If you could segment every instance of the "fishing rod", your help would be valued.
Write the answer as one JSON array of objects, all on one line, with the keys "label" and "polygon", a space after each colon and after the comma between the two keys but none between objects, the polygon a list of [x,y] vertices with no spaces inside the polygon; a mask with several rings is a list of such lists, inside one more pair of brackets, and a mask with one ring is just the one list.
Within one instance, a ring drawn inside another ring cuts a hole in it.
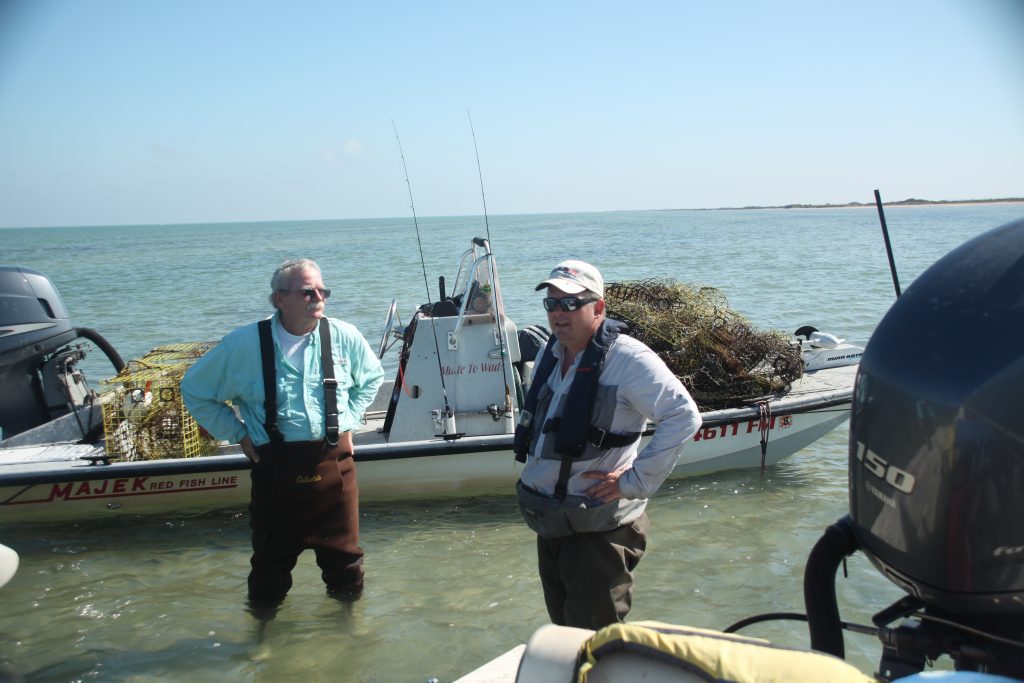
[{"label": "fishing rod", "polygon": [[483,207],[483,213],[488,243],[492,242],[489,229],[489,225],[487,208],[479,154],[475,132],[471,116],[467,108],[467,116],[469,120],[478,170],[478,174]]},{"label": "fishing rod", "polygon": [[[428,306],[432,307],[432,301],[429,289],[429,284],[425,266],[425,260],[413,197],[405,156],[395,122],[391,118],[402,162],[405,179],[407,186],[419,252],[427,299]],[[435,348],[435,353],[439,368],[439,374],[445,410],[443,429],[444,434],[455,434],[454,415],[449,403],[446,388],[444,374],[436,331],[436,327],[432,319],[431,326]]]},{"label": "fishing rod", "polygon": [[901,291],[897,274],[886,222],[884,214],[882,201],[880,195],[879,190],[875,189],[874,193],[876,205],[880,220],[886,249],[891,273],[893,281],[897,299],[901,296]]},{"label": "fishing rod", "polygon": [[[491,238],[482,171],[476,137],[471,115],[468,109],[466,111],[471,131],[478,171],[486,235],[486,253],[494,294],[494,304],[496,308],[496,323],[498,327],[499,350],[502,362],[502,375],[505,393],[505,407],[504,414],[510,417],[512,412],[511,391],[509,387],[506,362],[508,358],[505,341],[506,331],[503,298],[491,247]],[[496,411],[492,415],[496,421],[500,418]]]}]

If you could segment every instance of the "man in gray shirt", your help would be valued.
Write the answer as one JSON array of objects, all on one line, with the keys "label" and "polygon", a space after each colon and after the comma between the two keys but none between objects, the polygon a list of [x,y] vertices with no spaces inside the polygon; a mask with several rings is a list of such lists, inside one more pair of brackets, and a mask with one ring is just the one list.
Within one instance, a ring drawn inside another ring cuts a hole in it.
[{"label": "man in gray shirt", "polygon": [[[516,455],[527,464],[516,487],[524,519],[537,534],[538,565],[548,612],[553,623],[595,630],[611,623],[623,621],[631,607],[634,571],[645,550],[650,523],[645,513],[647,503],[674,467],[686,442],[701,425],[699,410],[688,392],[650,347],[622,333],[623,325],[605,318],[604,284],[599,270],[586,262],[571,260],[560,263],[536,289],[547,289],[544,305],[553,334],[537,365],[517,432]],[[647,446],[639,452],[640,437],[649,420],[658,426]]]}]

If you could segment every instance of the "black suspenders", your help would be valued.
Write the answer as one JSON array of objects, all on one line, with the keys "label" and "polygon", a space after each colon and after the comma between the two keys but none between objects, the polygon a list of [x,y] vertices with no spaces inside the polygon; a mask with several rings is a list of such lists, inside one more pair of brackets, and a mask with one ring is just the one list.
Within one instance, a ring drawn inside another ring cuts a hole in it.
[{"label": "black suspenders", "polygon": [[258,326],[260,341],[264,390],[265,429],[270,439],[271,445],[276,448],[284,441],[277,424],[276,368],[275,367],[274,346],[272,336],[271,319],[266,319],[259,322]]},{"label": "black suspenders", "polygon": [[325,401],[325,440],[330,450],[338,444],[339,436],[339,418],[337,404],[337,389],[338,383],[334,375],[333,356],[329,324],[326,318],[320,318],[319,330],[321,347],[321,366],[323,378]]},{"label": "black suspenders", "polygon": [[[277,446],[284,442],[277,424],[276,368],[272,332],[272,319],[266,319],[258,322],[264,389],[265,429],[273,446]],[[325,416],[326,420],[325,439],[329,449],[335,447],[339,439],[339,418],[337,406],[337,381],[334,376],[333,355],[329,326],[326,318],[320,318],[319,330],[321,347],[321,360],[325,397]]]}]

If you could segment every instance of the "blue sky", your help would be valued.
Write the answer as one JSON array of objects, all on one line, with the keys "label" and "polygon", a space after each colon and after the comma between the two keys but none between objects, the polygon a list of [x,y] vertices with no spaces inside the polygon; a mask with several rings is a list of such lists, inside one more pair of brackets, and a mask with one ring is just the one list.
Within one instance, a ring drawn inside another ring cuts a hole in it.
[{"label": "blue sky", "polygon": [[1024,196],[1024,3],[1017,0],[933,0],[649,2],[360,2],[301,0],[0,0],[0,227],[168,223],[408,216],[410,206],[392,120],[401,136],[418,216],[480,214],[480,184],[467,110],[475,128],[489,213],[502,214],[872,201],[876,187],[885,199],[959,199]]}]

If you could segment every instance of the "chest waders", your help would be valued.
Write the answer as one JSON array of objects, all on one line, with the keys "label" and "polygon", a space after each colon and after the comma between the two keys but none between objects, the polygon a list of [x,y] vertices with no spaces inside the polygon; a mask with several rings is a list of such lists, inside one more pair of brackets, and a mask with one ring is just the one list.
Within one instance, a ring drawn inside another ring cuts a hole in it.
[{"label": "chest waders", "polygon": [[636,516],[636,508],[644,506],[646,501],[621,499],[603,505],[582,496],[567,495],[568,483],[574,463],[596,458],[607,449],[630,445],[640,438],[641,432],[615,434],[610,431],[614,413],[616,388],[600,386],[599,378],[607,352],[624,327],[619,321],[604,320],[584,349],[560,416],[547,419],[538,430],[536,420],[547,416],[552,394],[547,382],[557,363],[552,348],[556,340],[552,336],[544,350],[525,400],[520,422],[516,429],[513,447],[517,461],[526,462],[528,453],[534,452],[541,433],[548,434],[543,451],[538,457],[560,459],[560,469],[553,496],[547,496],[518,481],[517,492],[521,510],[527,525],[541,536],[548,538],[564,537],[579,532],[607,531],[618,527],[625,518]]},{"label": "chest waders", "polygon": [[[553,623],[595,630],[610,623],[624,620],[631,608],[634,571],[644,553],[649,522],[643,512],[646,500],[620,499],[607,503],[568,493],[568,484],[574,463],[595,460],[605,451],[634,444],[642,433],[611,433],[617,402],[618,386],[598,384],[607,353],[621,330],[621,323],[605,320],[583,351],[572,382],[557,417],[548,418],[553,397],[548,381],[557,364],[549,344],[539,362],[524,407],[523,416],[516,431],[514,449],[517,459],[557,459],[561,461],[553,495],[546,495],[518,481],[517,494],[524,521],[537,535],[538,570],[548,614]],[[540,433],[547,435],[541,445]]]},{"label": "chest waders", "polygon": [[277,424],[276,366],[270,320],[260,321],[259,328],[265,400],[265,428],[271,442],[257,448],[261,461],[253,465],[250,510],[253,552],[248,583],[250,601],[275,603],[282,601],[292,584],[291,571],[303,549],[313,549],[327,589],[341,596],[356,596],[363,583],[362,550],[358,545],[358,490],[350,433],[339,434],[338,401],[329,324],[323,317],[319,325],[326,419],[326,437],[320,441],[285,442]]}]

